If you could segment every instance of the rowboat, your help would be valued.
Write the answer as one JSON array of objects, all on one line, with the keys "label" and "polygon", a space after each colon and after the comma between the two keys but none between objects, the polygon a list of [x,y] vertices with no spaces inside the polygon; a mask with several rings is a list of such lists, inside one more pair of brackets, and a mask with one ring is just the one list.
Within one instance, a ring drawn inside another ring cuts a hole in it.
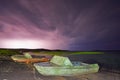
[{"label": "rowboat", "polygon": [[27,53],[23,55],[14,55],[10,57],[16,62],[31,63],[41,62],[45,62],[49,61],[49,59],[45,57],[41,56],[43,57],[36,58],[32,57],[29,53]]},{"label": "rowboat", "polygon": [[[51,59],[53,61],[51,62],[52,61],[48,62],[38,63],[34,63],[34,66],[37,71],[41,74],[45,76],[73,76],[85,74],[94,73],[98,72],[99,68],[98,64],[87,64],[82,62],[76,61],[72,61],[71,63],[67,60],[69,59],[65,57],[57,56],[57,59],[56,57],[55,59],[56,56]],[[63,62],[61,66],[61,62],[59,64],[59,62],[56,64],[57,61],[60,61],[61,60]],[[63,65],[63,63],[65,63],[68,62],[68,64],[67,65]],[[63,57],[64,59],[63,61]],[[55,60],[55,64],[54,62]],[[70,64],[72,63],[72,65]],[[66,58],[66,61],[65,59]]]}]

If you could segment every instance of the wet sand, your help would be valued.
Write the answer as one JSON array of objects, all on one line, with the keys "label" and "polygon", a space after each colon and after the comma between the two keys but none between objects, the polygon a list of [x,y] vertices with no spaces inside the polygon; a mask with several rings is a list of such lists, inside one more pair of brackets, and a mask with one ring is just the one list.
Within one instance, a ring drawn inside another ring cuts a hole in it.
[{"label": "wet sand", "polygon": [[109,72],[101,70],[97,73],[85,75],[75,76],[68,77],[54,76],[43,76],[38,73],[31,65],[27,65],[22,63],[17,63],[11,60],[0,60],[0,80],[120,80],[120,74],[118,73]]}]

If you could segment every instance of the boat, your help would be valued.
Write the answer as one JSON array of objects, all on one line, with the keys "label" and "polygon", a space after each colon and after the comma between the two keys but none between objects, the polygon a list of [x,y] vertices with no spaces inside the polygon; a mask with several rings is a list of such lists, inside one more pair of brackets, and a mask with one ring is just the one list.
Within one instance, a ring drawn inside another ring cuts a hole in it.
[{"label": "boat", "polygon": [[[98,72],[99,68],[99,65],[97,64],[89,64],[77,61],[70,61],[70,63],[67,57],[56,56],[52,56],[54,57],[50,60],[53,60],[49,62],[35,63],[34,64],[35,69],[41,74],[45,76],[73,76],[85,74],[94,73]],[[67,62],[68,62],[67,65],[62,65]],[[60,60],[64,63],[59,62],[56,61],[61,61]],[[55,63],[57,62],[57,64]],[[71,64],[72,62],[72,66]]]},{"label": "boat", "polygon": [[10,57],[16,62],[28,63],[26,64],[31,63],[41,62],[45,62],[49,61],[49,59],[43,56],[35,58],[36,57],[32,57],[29,53],[27,53],[23,55],[14,55]]}]

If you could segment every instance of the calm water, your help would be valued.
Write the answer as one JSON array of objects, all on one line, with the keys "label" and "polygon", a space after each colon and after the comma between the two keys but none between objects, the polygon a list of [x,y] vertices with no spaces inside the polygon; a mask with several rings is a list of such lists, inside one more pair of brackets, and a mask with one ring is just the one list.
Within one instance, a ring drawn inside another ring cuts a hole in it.
[{"label": "calm water", "polygon": [[91,54],[87,55],[89,54],[85,55],[81,54],[83,55],[72,55],[68,56],[71,60],[76,61],[81,61],[89,63],[98,63],[99,64],[101,68],[105,68],[112,69],[120,70],[120,52],[106,52],[103,54]]}]

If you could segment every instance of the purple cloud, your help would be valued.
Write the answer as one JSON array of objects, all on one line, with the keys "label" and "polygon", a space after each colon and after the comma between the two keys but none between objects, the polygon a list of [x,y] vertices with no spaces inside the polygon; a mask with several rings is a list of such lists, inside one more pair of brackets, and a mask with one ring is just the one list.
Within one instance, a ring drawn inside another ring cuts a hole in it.
[{"label": "purple cloud", "polygon": [[[103,42],[104,42],[106,38],[110,39],[110,35],[111,36],[115,38],[115,41],[118,38],[114,37],[119,31],[118,30],[119,23],[116,21],[120,20],[114,16],[118,16],[119,11],[118,10],[118,6],[112,3],[107,4],[110,1],[102,1],[96,2],[98,1],[89,2],[89,5],[87,2],[70,0],[69,1],[63,0],[38,0],[34,1],[24,0],[13,0],[9,1],[0,1],[0,43],[0,47],[3,48],[8,48],[6,47],[12,48],[16,46],[18,48],[23,46],[23,48],[36,48],[63,49],[71,49],[72,46],[78,46],[78,48],[81,48],[81,45],[86,46],[88,45],[86,44],[92,44],[89,46],[93,46],[95,47],[100,45],[96,43]],[[113,29],[116,31],[113,36],[111,32]],[[21,44],[25,42],[31,45],[26,46],[23,44]],[[108,45],[110,45],[109,41],[108,39]],[[29,46],[34,46],[32,47],[27,47]],[[113,8],[112,6],[110,5],[114,6]]]}]

